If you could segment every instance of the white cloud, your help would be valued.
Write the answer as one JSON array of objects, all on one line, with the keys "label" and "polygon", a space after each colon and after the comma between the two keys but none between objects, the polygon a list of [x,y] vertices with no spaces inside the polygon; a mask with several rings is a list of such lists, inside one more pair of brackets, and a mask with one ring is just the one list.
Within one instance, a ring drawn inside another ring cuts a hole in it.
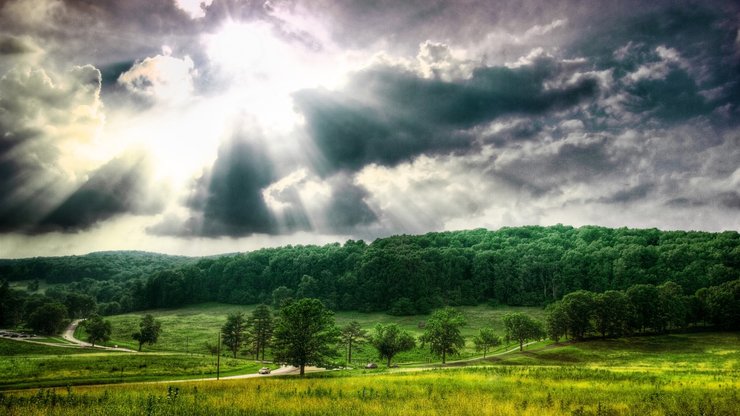
[{"label": "white cloud", "polygon": [[205,16],[205,8],[209,6],[214,0],[174,0],[177,7],[189,14],[192,19],[200,18]]},{"label": "white cloud", "polygon": [[536,25],[527,30],[524,34],[524,38],[529,38],[539,36],[543,36],[553,31],[558,28],[562,27],[566,25],[568,21],[567,19],[557,19],[546,25]]},{"label": "white cloud", "polygon": [[180,103],[191,97],[194,90],[193,78],[197,75],[192,59],[188,56],[181,58],[170,56],[167,52],[169,47],[163,47],[164,54],[147,58],[140,62],[135,63],[130,69],[119,76],[118,82],[134,94],[160,101],[171,103]]},{"label": "white cloud", "polygon": [[[12,157],[31,159],[44,170],[72,181],[79,180],[85,172],[101,162],[91,150],[105,120],[100,94],[101,74],[95,67],[88,65],[82,67],[76,66],[65,72],[55,73],[42,68],[25,66],[12,69],[0,78],[0,120],[6,140],[23,140]],[[79,153],[82,147],[87,147],[87,152]],[[20,137],[29,134],[33,137],[27,138]]]},{"label": "white cloud", "polygon": [[465,52],[461,50],[454,50],[446,44],[428,40],[419,45],[419,51],[416,57],[417,59],[418,71],[424,78],[436,78],[448,81],[470,77],[475,66],[474,62],[465,58]]},{"label": "white cloud", "polygon": [[628,75],[627,79],[633,82],[644,80],[654,80],[663,79],[675,68],[690,69],[689,65],[681,56],[677,50],[660,45],[654,50],[660,60],[642,65],[636,70]]}]

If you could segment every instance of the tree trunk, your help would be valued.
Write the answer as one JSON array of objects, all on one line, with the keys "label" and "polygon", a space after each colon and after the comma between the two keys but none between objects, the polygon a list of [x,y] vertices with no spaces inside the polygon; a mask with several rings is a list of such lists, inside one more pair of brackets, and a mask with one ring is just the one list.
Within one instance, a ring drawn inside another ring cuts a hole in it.
[{"label": "tree trunk", "polygon": [[305,372],[305,364],[301,364],[300,367],[300,376],[304,376]]},{"label": "tree trunk", "polygon": [[348,344],[348,363],[351,363],[352,355],[352,345],[351,340]]},{"label": "tree trunk", "polygon": [[387,362],[387,367],[390,368],[391,364],[391,359],[392,358],[388,357]]},{"label": "tree trunk", "polygon": [[520,339],[520,351],[523,351],[523,345],[524,341]]},{"label": "tree trunk", "polygon": [[442,359],[442,364],[445,364],[446,362],[446,351],[443,350]]},{"label": "tree trunk", "polygon": [[143,344],[140,340],[139,342],[138,351],[141,352],[142,348],[142,344]]}]

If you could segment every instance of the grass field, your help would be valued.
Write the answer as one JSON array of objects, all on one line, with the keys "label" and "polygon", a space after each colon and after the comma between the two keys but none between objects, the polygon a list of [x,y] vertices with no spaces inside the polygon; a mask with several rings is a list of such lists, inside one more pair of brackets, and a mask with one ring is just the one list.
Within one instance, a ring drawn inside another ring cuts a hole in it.
[{"label": "grass field", "polygon": [[740,379],[740,333],[690,333],[601,340],[593,340],[581,343],[565,344],[554,344],[536,347],[522,353],[490,358],[484,362],[495,364],[518,365],[559,365],[586,366],[598,368],[641,370],[666,369],[685,371],[724,371],[735,372]]},{"label": "grass field", "polygon": [[[218,331],[229,313],[240,311],[250,315],[255,306],[238,306],[218,304],[206,304],[173,310],[158,310],[107,317],[112,322],[113,337],[106,345],[118,345],[135,349],[139,346],[130,337],[137,328],[140,317],[145,313],[151,313],[162,322],[162,333],[156,345],[143,347],[146,354],[126,354],[118,352],[92,352],[88,349],[61,348],[0,339],[0,373],[7,376],[0,381],[0,389],[28,386],[62,386],[67,384],[104,383],[112,382],[172,378],[203,377],[215,374],[215,360],[205,347],[205,343],[216,344]],[[418,322],[426,320],[427,316],[396,317],[384,314],[338,313],[335,318],[340,326],[352,320],[358,320],[363,327],[369,330],[377,323],[396,322],[416,335],[423,333]],[[469,320],[464,332],[470,338],[480,327],[491,326],[503,332],[500,327],[500,317],[512,308],[494,308],[480,306],[460,308]],[[222,359],[222,370],[227,374],[254,373],[261,365],[240,354],[237,359]],[[412,351],[399,354],[393,362],[425,364],[438,361],[428,351],[418,348]],[[379,361],[372,346],[354,350],[354,362],[361,365],[370,361]],[[541,309],[533,308],[517,309],[541,317]],[[466,357],[476,355],[469,341],[469,347],[462,355]],[[78,329],[76,336],[81,339],[85,338],[84,329]],[[338,356],[337,361],[341,363],[345,359]],[[57,339],[44,340],[64,342]]]},{"label": "grass field", "polygon": [[[0,339],[0,372],[3,376],[0,380],[0,389],[47,386],[60,386],[86,384],[115,383],[126,381],[134,381],[215,377],[216,373],[216,357],[197,354],[191,355],[180,353],[152,353],[146,354],[115,352],[97,352],[88,348],[63,348],[36,344],[20,341]],[[225,376],[238,374],[255,373],[263,364],[249,360],[221,357],[221,374]]]},{"label": "grass field", "polygon": [[0,338],[0,362],[7,357],[14,356],[41,355],[62,355],[80,353],[88,353],[89,351],[79,348],[65,348],[46,345],[16,340],[12,340]]},{"label": "grass field", "polygon": [[293,377],[168,384],[141,384],[13,392],[0,395],[0,409],[11,415],[170,415],[306,414],[311,415],[438,415],[442,414],[555,415],[737,415],[740,389],[738,334],[713,333],[644,337],[628,340],[593,341],[569,345],[552,345],[524,353],[513,353],[508,357],[474,367],[413,371],[402,369],[396,372],[383,371],[373,375],[361,370],[321,373],[301,379]]},{"label": "grass field", "polygon": [[[251,314],[255,306],[240,306],[209,303],[170,310],[164,309],[106,317],[112,324],[113,330],[112,339],[105,345],[117,345],[135,349],[139,347],[130,337],[138,328],[138,322],[143,314],[150,313],[162,323],[162,332],[156,345],[143,347],[145,351],[169,351],[206,353],[205,343],[216,344],[219,329],[225,323],[228,313],[243,312],[247,315]],[[501,317],[506,313],[517,311],[524,312],[538,319],[544,319],[544,310],[540,308],[531,308],[475,306],[458,308],[466,316],[467,324],[462,331],[468,340],[466,349],[458,358],[466,358],[479,355],[474,350],[472,338],[480,328],[487,326],[494,328],[502,336],[504,332]],[[418,324],[428,319],[428,315],[405,316],[401,317],[378,313],[336,312],[335,317],[337,325],[342,326],[353,320],[358,321],[364,329],[370,331],[378,323],[396,323],[416,335],[421,335],[423,331]],[[395,362],[432,362],[437,359],[418,347],[416,350],[399,354]],[[360,362],[377,361],[376,353],[370,346],[353,352],[353,361]],[[84,329],[79,328],[75,335],[84,340]]]}]

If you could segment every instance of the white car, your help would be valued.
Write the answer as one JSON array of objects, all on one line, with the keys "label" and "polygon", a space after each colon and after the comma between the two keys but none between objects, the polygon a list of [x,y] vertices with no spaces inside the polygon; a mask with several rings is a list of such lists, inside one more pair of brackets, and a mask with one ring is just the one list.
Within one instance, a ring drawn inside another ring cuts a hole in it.
[{"label": "white car", "polygon": [[271,370],[270,369],[266,367],[263,367],[257,372],[262,375],[270,374]]}]

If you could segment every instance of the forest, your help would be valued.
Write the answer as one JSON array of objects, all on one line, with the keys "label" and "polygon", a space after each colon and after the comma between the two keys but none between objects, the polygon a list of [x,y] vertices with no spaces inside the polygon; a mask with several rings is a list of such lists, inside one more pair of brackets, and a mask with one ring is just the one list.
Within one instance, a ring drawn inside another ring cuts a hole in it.
[{"label": "forest", "polygon": [[[549,227],[533,226],[500,229],[493,231],[483,229],[398,236],[378,239],[371,243],[353,240],[322,246],[289,246],[256,250],[251,252],[202,258],[191,258],[132,252],[95,253],[85,256],[7,260],[0,261],[0,324],[11,325],[27,319],[41,307],[52,303],[64,307],[70,319],[92,310],[102,314],[109,314],[214,301],[235,304],[279,304],[288,298],[319,298],[330,310],[383,311],[396,315],[424,314],[442,306],[476,305],[482,303],[518,306],[546,306],[573,292],[581,290],[597,293],[609,291],[628,291],[635,285],[661,287],[667,284],[676,296],[695,297],[702,288],[725,287],[740,278],[740,236],[735,230],[718,233],[586,226],[578,228],[558,225]],[[29,286],[40,280],[59,283],[46,289],[45,294],[9,286],[11,281],[30,281]]]}]

